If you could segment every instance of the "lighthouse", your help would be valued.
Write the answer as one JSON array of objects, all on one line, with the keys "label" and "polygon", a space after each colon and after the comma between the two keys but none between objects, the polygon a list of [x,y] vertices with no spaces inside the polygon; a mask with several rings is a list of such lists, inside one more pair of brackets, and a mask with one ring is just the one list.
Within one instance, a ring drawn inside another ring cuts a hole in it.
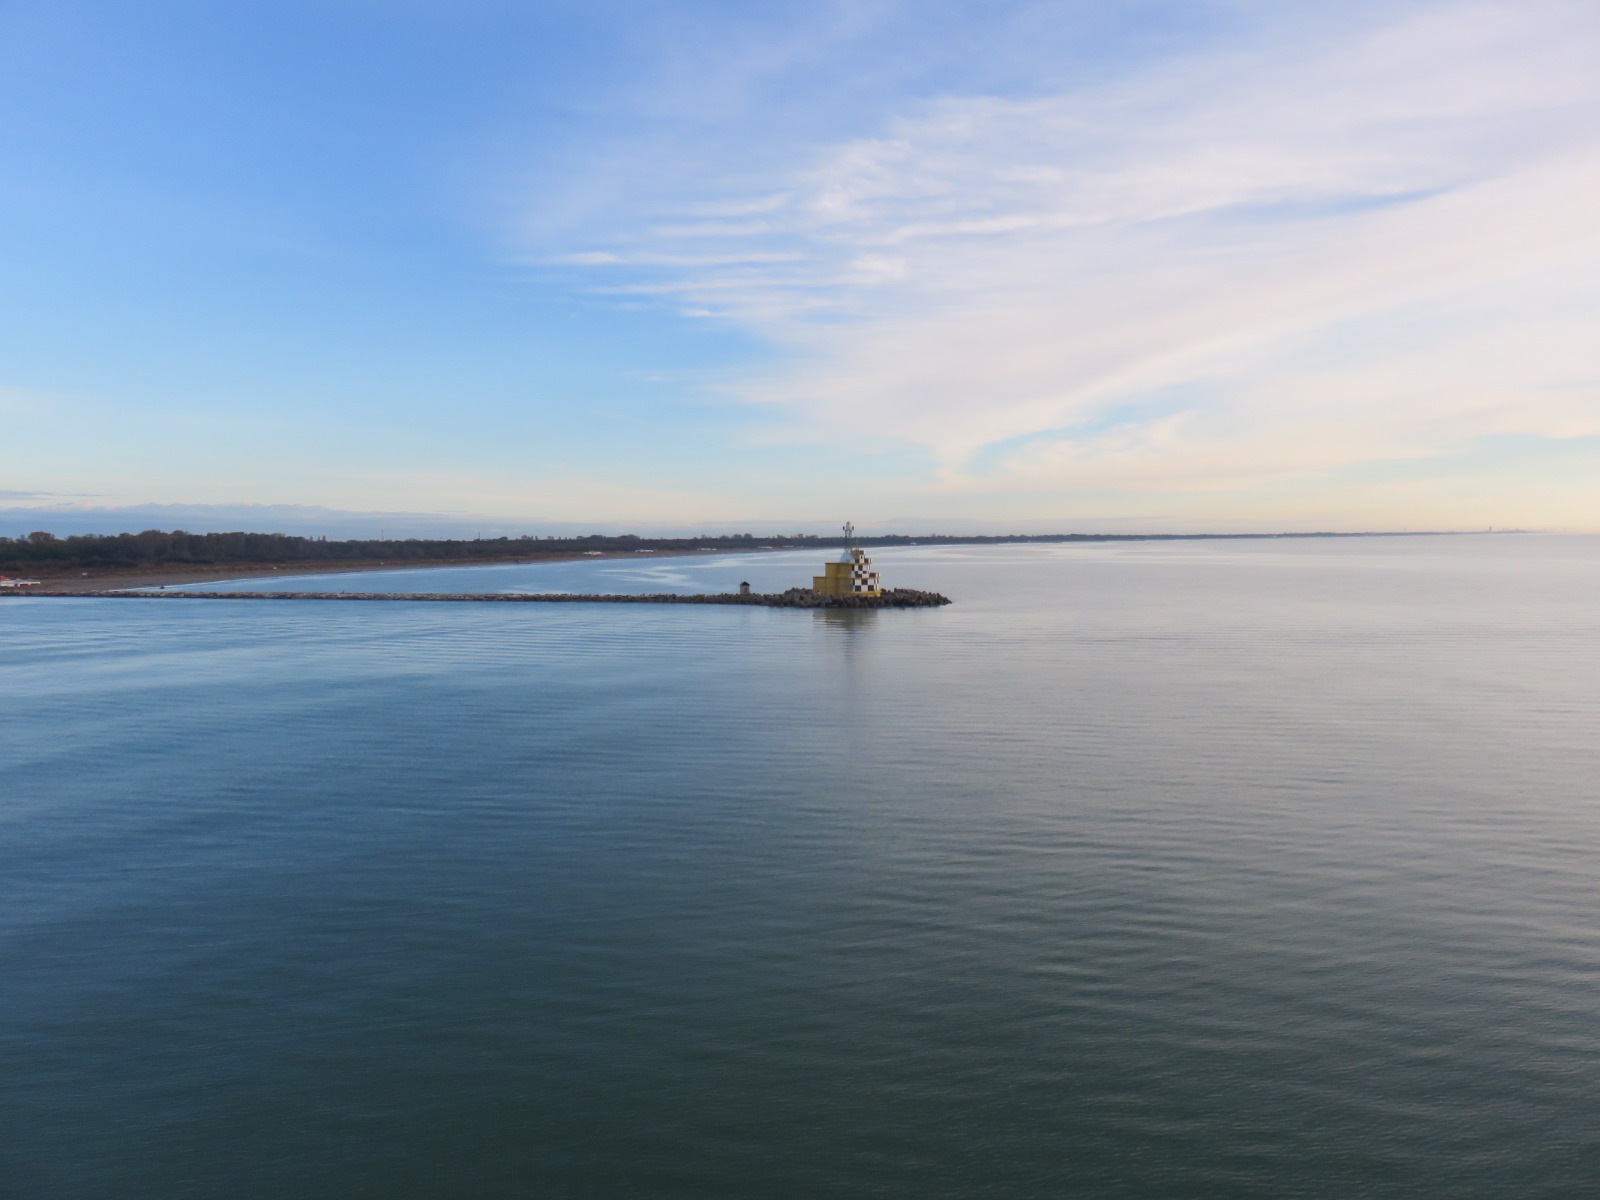
[{"label": "lighthouse", "polygon": [[838,560],[824,564],[824,574],[813,577],[813,592],[823,596],[851,596],[880,597],[882,592],[879,574],[872,567],[871,560],[862,549],[854,545],[854,525],[847,522],[843,527],[847,546]]}]

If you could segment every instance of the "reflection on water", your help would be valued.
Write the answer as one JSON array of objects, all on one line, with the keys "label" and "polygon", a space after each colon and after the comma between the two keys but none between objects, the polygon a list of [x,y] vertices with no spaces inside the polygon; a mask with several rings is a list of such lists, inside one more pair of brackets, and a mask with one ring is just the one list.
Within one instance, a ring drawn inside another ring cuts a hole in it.
[{"label": "reflection on water", "polygon": [[881,612],[871,609],[809,609],[814,621],[827,630],[849,636],[872,630]]}]

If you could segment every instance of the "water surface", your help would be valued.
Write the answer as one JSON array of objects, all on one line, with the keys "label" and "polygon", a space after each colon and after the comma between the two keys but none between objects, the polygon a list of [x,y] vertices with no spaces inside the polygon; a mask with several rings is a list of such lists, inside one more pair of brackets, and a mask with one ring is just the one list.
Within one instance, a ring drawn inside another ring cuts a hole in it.
[{"label": "water surface", "polygon": [[[939,589],[957,602],[939,611],[823,612],[730,608],[5,600],[0,612],[0,1195],[26,1197],[886,1196],[1583,1196],[1600,1176],[1600,738],[1600,541],[1533,536],[959,548],[875,551],[887,585]],[[317,590],[711,591],[805,582],[816,555],[778,554],[313,576]]]}]

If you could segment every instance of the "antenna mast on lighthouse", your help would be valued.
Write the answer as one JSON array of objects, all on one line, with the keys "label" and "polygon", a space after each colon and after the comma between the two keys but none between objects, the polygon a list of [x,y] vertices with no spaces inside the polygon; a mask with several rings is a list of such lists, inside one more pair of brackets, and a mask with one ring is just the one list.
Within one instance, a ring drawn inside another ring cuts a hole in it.
[{"label": "antenna mast on lighthouse", "polygon": [[855,528],[851,522],[847,521],[842,528],[846,543],[846,548],[853,548]]}]

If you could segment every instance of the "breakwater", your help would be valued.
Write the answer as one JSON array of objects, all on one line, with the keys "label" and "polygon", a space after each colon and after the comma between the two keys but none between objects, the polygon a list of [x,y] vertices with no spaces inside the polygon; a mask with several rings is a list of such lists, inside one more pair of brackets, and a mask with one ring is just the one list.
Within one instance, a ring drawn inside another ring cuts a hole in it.
[{"label": "breakwater", "polygon": [[500,593],[261,592],[165,590],[70,592],[32,590],[18,595],[73,598],[224,600],[299,600],[534,603],[684,604],[749,606],[804,609],[881,609],[942,607],[952,601],[938,593],[909,589],[891,589],[878,596],[819,595],[808,589],[795,588],[781,593],[650,594]]}]

